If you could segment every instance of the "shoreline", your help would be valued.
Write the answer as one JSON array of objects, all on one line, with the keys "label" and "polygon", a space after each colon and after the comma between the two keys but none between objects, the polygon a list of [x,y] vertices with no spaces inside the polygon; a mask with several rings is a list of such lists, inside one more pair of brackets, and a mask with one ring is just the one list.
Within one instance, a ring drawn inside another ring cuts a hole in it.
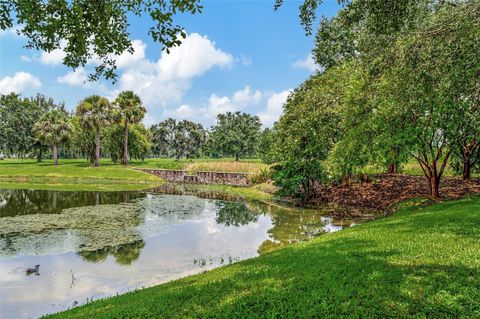
[{"label": "shoreline", "polygon": [[[465,239],[463,233],[456,234],[456,240],[445,244],[436,237],[427,243],[420,243],[415,239],[419,232],[442,238],[442,231],[447,228],[457,229],[459,220],[472,218],[474,223],[480,224],[480,216],[475,216],[476,209],[480,204],[479,195],[463,194],[461,199],[435,202],[420,196],[395,202],[380,213],[371,215],[369,221],[350,229],[313,239],[305,243],[293,244],[270,253],[196,275],[183,278],[140,290],[98,300],[61,313],[47,315],[47,317],[83,317],[87,316],[107,318],[118,316],[134,316],[140,304],[152,302],[162,305],[162,312],[156,313],[158,307],[149,306],[144,316],[172,315],[172,317],[212,315],[220,311],[208,300],[192,298],[192,291],[203,290],[204,285],[209,282],[218,282],[214,291],[220,291],[212,298],[218,302],[230,296],[230,286],[223,286],[223,281],[238,281],[237,271],[253,273],[266,266],[273,267],[278,264],[285,264],[293,272],[288,275],[297,278],[297,271],[303,273],[298,278],[312,276],[303,268],[304,262],[319,271],[319,266],[326,262],[326,269],[341,260],[349,267],[338,270],[322,270],[320,275],[339,279],[338,271],[355,283],[357,272],[356,267],[372,267],[369,260],[372,253],[368,248],[364,253],[363,238],[374,241],[379,245],[388,246],[382,250],[382,254],[390,249],[392,235],[392,231],[399,236],[406,236],[403,240],[396,239],[401,245],[396,248],[400,251],[406,247],[430,245],[443,245],[434,249],[439,255],[434,259],[449,260],[442,253],[449,250],[449,246]],[[30,178],[4,178],[0,177],[0,188],[27,188],[72,191],[88,190],[99,191],[144,190],[166,189],[177,195],[194,195],[207,198],[211,196],[234,196],[223,200],[261,201],[268,204],[281,206],[293,203],[288,201],[277,202],[273,194],[263,191],[267,189],[272,190],[268,185],[257,185],[245,188],[222,185],[208,185],[174,184],[162,181],[158,183],[102,178],[96,179],[44,177],[35,176]],[[260,289],[259,295],[266,297],[262,292],[272,289],[269,283],[276,279],[283,284],[283,274],[259,272],[260,278],[241,280],[241,291],[234,294]],[[328,208],[337,213],[330,216],[345,218],[351,217],[351,207],[337,209],[336,205],[317,204],[310,209]],[[363,262],[352,264],[344,255],[351,245],[355,248],[349,252],[356,260],[361,258]],[[407,263],[412,259],[418,264],[418,257],[413,258],[403,252],[397,263]],[[379,240],[376,234],[380,225],[391,224]],[[244,309],[233,303],[229,310],[248,316]],[[376,180],[370,183],[350,185],[353,189],[357,187],[375,188]],[[170,300],[173,309],[177,309],[177,313],[170,311],[162,300]],[[301,314],[302,310],[287,302],[283,307],[293,307],[296,314]],[[185,301],[182,303],[176,301],[178,288]],[[393,276],[388,267],[380,270],[386,276]],[[267,282],[257,287],[250,286],[258,280]],[[347,238],[356,238],[344,247],[343,240]],[[364,306],[362,302],[353,295],[348,298]],[[396,229],[410,223],[410,219],[412,224],[406,229],[400,231]],[[423,211],[430,212],[428,220],[421,216]],[[443,208],[449,211],[447,218],[441,214]],[[350,283],[343,283],[353,291],[360,287],[349,287]],[[440,226],[430,227],[431,223],[441,223]],[[327,289],[336,283],[328,281]],[[405,315],[399,307],[397,315]],[[313,259],[306,261],[310,255],[317,256]],[[424,252],[417,252],[416,256],[423,256]],[[358,214],[364,214],[363,209],[358,209]],[[294,299],[298,296],[294,294],[288,298]],[[374,265],[371,271],[379,271]],[[455,210],[466,211],[463,215]],[[310,277],[314,282],[320,278]],[[361,285],[368,287],[369,281]],[[210,294],[211,290],[205,290],[205,294]],[[416,180],[422,177],[408,177]],[[251,301],[262,304],[261,300]],[[291,289],[299,289],[295,284]],[[316,285],[322,287],[323,281]],[[286,302],[281,299],[274,302]],[[115,311],[111,312],[113,303]],[[301,289],[307,289],[305,285]]]},{"label": "shoreline", "polygon": [[[465,225],[480,224],[480,196],[472,196],[460,200],[442,202],[427,206],[408,205],[397,210],[396,214],[301,243],[291,245],[263,255],[209,271],[140,290],[102,299],[62,312],[45,316],[45,318],[66,318],[167,317],[171,318],[192,317],[210,317],[216,314],[236,314],[241,317],[248,317],[260,312],[269,313],[278,307],[295,317],[309,317],[322,315],[353,316],[361,314],[368,317],[387,311],[393,317],[407,317],[420,314],[430,317],[441,317],[455,309],[467,317],[474,315],[476,307],[472,304],[480,294],[475,279],[480,273],[480,268],[474,267],[480,255],[478,230],[465,229]],[[436,298],[440,293],[443,298]]]}]

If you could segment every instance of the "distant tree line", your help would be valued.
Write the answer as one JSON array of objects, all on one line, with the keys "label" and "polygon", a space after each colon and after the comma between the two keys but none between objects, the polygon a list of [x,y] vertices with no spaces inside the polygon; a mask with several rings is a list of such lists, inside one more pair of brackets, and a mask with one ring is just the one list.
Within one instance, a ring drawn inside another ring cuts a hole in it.
[{"label": "distant tree line", "polygon": [[113,101],[97,95],[88,96],[78,104],[75,111],[68,112],[63,103],[57,103],[52,99],[40,94],[32,98],[23,98],[16,94],[0,95],[0,152],[7,156],[20,158],[35,157],[39,161],[50,155],[54,161],[54,165],[58,165],[58,158],[85,158],[95,166],[99,166],[101,157],[109,157],[113,162],[127,165],[130,158],[143,160],[148,157],[183,158],[191,159],[201,157],[233,157],[237,160],[248,157],[255,157],[261,153],[262,137],[268,129],[262,132],[259,117],[241,112],[218,114],[217,123],[208,130],[200,124],[187,120],[179,121],[169,118],[147,129],[141,122],[147,112],[140,99],[133,91],[124,91]]}]

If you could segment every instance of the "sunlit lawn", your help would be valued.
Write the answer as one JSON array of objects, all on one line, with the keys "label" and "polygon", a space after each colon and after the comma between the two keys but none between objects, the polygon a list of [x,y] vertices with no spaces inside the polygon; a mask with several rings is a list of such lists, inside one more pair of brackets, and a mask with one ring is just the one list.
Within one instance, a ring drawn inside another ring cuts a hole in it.
[{"label": "sunlit lawn", "polygon": [[[424,174],[419,163],[414,159],[412,159],[400,165],[398,173],[406,174],[407,175],[411,175],[424,176]],[[377,174],[386,173],[386,167],[380,167],[371,165],[365,168],[365,173],[370,174]],[[451,165],[447,164],[443,176],[448,177],[456,176]]]},{"label": "sunlit lawn", "polygon": [[294,245],[256,258],[162,285],[95,302],[52,317],[57,318],[480,318],[480,196],[467,199],[441,203],[428,207],[406,207],[395,215],[332,234],[325,235],[306,243]]},{"label": "sunlit lawn", "polygon": [[[0,188],[22,188],[60,190],[87,190],[106,191],[143,189],[155,187],[162,183],[162,179],[135,169],[143,167],[169,169],[184,169],[192,173],[199,171],[244,172],[255,173],[267,166],[259,160],[243,160],[237,163],[232,159],[206,159],[184,160],[177,161],[173,159],[147,159],[143,161],[132,161],[128,167],[113,163],[108,159],[102,159],[100,167],[93,167],[84,159],[60,159],[58,167],[53,166],[52,160],[45,160],[38,164],[36,160],[27,159],[25,160],[8,159],[0,161]],[[214,191],[231,193],[248,200],[271,200],[272,195],[264,192],[262,185],[245,188],[217,185],[198,185],[199,191]]]},{"label": "sunlit lawn", "polygon": [[102,160],[100,167],[94,167],[84,160],[69,160],[61,159],[58,166],[53,166],[51,160],[45,160],[39,164],[34,160],[24,160],[23,162],[19,160],[6,159],[0,162],[0,177],[25,177],[64,178],[100,179],[111,179],[131,181],[140,181],[144,182],[151,181],[159,181],[157,177],[130,168],[126,168],[120,165],[114,165],[108,160]]},{"label": "sunlit lawn", "polygon": [[186,170],[192,173],[199,171],[236,172],[256,173],[268,166],[257,159],[249,159],[236,162],[232,159],[226,158],[221,159],[198,159],[190,160],[184,159],[180,160],[168,159],[146,159],[145,161],[133,160],[128,167],[113,163],[108,159],[101,159],[101,167],[93,167],[90,163],[83,159],[60,159],[58,167],[53,166],[52,160],[45,160],[39,163],[35,160],[31,159],[22,160],[12,159],[7,159],[0,161],[0,176],[21,177],[44,177],[81,178],[116,179],[129,180],[152,181],[158,180],[155,177],[135,170],[134,168],[150,168]]}]

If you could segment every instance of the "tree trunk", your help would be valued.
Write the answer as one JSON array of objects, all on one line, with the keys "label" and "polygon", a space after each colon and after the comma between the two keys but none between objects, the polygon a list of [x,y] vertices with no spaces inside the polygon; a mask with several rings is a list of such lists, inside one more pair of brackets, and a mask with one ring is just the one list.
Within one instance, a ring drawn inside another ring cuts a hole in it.
[{"label": "tree trunk", "polygon": [[475,164],[476,158],[479,154],[475,154],[479,151],[478,146],[479,148],[479,142],[475,140],[465,145],[460,144],[460,150],[462,155],[463,161],[463,170],[462,175],[464,180],[469,180],[471,177],[471,170],[473,165]]},{"label": "tree trunk", "polygon": [[124,140],[124,156],[122,162],[123,165],[128,165],[128,139],[129,135],[128,128],[128,122],[126,119],[125,123]]},{"label": "tree trunk", "polygon": [[[426,151],[418,155],[419,156],[414,155],[423,171],[426,178],[427,178],[429,187],[429,192],[430,196],[434,199],[440,198],[439,189],[441,178],[448,163],[448,160],[451,154],[451,149],[446,153],[441,160],[440,168],[438,160],[443,156],[442,149],[439,149],[434,156],[430,160]],[[430,146],[430,150],[434,148]]]},{"label": "tree trunk", "polygon": [[388,173],[391,174],[396,174],[397,172],[397,165],[396,163],[392,163],[388,165]]},{"label": "tree trunk", "polygon": [[95,162],[94,166],[96,167],[100,166],[100,129],[98,126],[96,129],[95,143],[96,147],[95,154]]},{"label": "tree trunk", "polygon": [[53,154],[54,166],[57,166],[58,164],[58,147],[56,143],[54,143],[53,146]]},{"label": "tree trunk", "polygon": [[469,180],[471,176],[471,164],[470,159],[464,159],[463,164],[463,180]]},{"label": "tree trunk", "polygon": [[429,182],[430,191],[430,195],[433,199],[437,199],[440,197],[439,192],[440,179],[437,176],[433,175],[428,178]]},{"label": "tree trunk", "polygon": [[239,161],[239,153],[236,153],[235,156],[235,161]]},{"label": "tree trunk", "polygon": [[42,162],[43,153],[42,148],[42,146],[40,146],[37,154],[37,162]]}]

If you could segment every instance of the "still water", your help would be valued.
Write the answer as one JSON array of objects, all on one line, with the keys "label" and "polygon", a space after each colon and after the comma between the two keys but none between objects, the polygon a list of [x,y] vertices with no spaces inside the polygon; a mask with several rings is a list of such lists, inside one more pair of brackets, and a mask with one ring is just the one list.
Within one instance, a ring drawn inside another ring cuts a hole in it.
[{"label": "still water", "polygon": [[[60,311],[91,300],[158,284],[258,255],[295,242],[304,241],[327,232],[339,230],[348,223],[333,220],[318,211],[291,209],[256,203],[233,202],[202,198],[195,196],[159,194],[157,189],[147,192],[66,192],[28,190],[0,190],[0,318],[35,318],[44,314]],[[39,265],[39,272],[26,273],[27,269]]]}]

